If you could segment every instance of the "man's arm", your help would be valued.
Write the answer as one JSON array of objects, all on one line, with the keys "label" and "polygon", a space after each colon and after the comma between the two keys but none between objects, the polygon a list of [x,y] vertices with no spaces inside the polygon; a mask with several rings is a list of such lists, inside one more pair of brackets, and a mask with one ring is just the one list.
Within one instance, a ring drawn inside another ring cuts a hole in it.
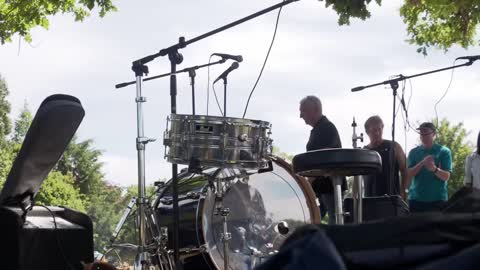
[{"label": "man's arm", "polygon": [[395,144],[395,151],[396,159],[399,165],[400,177],[401,196],[405,199],[406,197],[405,191],[408,187],[409,186],[407,182],[408,176],[406,160],[406,157],[404,152],[400,144],[396,143]]},{"label": "man's arm", "polygon": [[408,189],[410,185],[411,181],[411,179],[419,173],[423,167],[425,162],[425,158],[419,162],[417,163],[413,160],[412,151],[409,154],[408,162],[407,175],[405,183],[405,188]]}]

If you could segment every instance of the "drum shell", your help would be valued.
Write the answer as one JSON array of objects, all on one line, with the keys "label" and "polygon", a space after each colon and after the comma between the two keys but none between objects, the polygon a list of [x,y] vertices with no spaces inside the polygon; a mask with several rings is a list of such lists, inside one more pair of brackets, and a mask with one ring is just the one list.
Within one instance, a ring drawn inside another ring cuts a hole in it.
[{"label": "drum shell", "polygon": [[190,164],[192,159],[197,160],[201,165],[217,167],[236,166],[241,166],[245,168],[258,168],[265,167],[271,154],[271,142],[270,135],[271,125],[265,121],[212,116],[172,114],[169,118],[170,129],[165,132],[164,144],[166,145],[166,151],[165,156],[169,162],[180,164]]},{"label": "drum shell", "polygon": [[[221,218],[213,215],[214,194],[207,189],[207,178],[203,175],[185,173],[178,176],[180,218],[179,235],[179,245],[181,250],[188,247],[195,247],[206,246],[206,252],[194,258],[196,265],[195,270],[198,266],[198,257],[213,269],[223,269],[221,263],[223,254],[220,236]],[[258,195],[263,196],[266,213],[266,225],[273,226],[282,220],[286,220],[290,225],[291,233],[296,226],[309,223],[317,223],[321,220],[313,191],[306,180],[292,174],[290,166],[280,158],[274,158],[274,171],[250,176],[248,186],[258,191]],[[264,244],[275,238],[279,241],[273,240],[273,244],[277,249],[286,236],[278,235],[269,238],[264,236],[275,234],[272,229],[268,229],[264,232],[252,230],[253,226],[262,229],[262,223],[250,218],[253,208],[254,213],[262,213],[258,206],[257,199],[254,204],[244,204],[235,194],[255,194],[245,191],[245,183],[237,182],[229,190],[224,201],[226,206],[232,208],[228,219],[228,229],[233,234],[230,247],[233,251],[239,246],[238,231],[239,226],[246,228],[251,237],[249,238],[251,242],[258,243],[254,246],[260,250]],[[154,206],[158,226],[167,226],[169,231],[168,247],[172,248],[173,216],[172,205],[161,201],[169,201],[171,196],[171,180],[155,199]],[[300,223],[296,224],[290,222],[288,216],[298,220],[298,215],[290,213],[304,211]],[[201,195],[197,198],[187,198],[192,192]],[[285,205],[278,205],[283,197],[286,201]],[[243,225],[242,223],[254,224],[254,226]],[[277,216],[276,212],[280,212],[284,215]],[[234,257],[233,263],[238,262]],[[251,198],[259,197],[251,195]]]}]

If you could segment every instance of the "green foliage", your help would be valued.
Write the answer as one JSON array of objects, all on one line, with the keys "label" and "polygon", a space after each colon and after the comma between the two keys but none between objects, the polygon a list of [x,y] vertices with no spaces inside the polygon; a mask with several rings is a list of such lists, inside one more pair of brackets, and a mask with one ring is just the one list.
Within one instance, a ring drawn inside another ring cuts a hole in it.
[{"label": "green foliage", "polygon": [[294,156],[293,154],[289,154],[284,152],[281,152],[279,147],[275,146],[273,146],[272,154],[279,157],[283,159],[289,163],[291,163]]},{"label": "green foliage", "polygon": [[73,177],[70,175],[64,175],[59,172],[55,172],[50,173],[46,180],[43,183],[40,191],[37,196],[35,200],[37,204],[49,205],[58,206],[64,206],[81,211],[86,212],[86,201],[84,201],[78,189],[74,187],[73,182]]},{"label": "green foliage", "polygon": [[13,35],[18,34],[23,37],[26,41],[31,42],[31,37],[30,32],[33,27],[40,26],[48,30],[49,25],[49,21],[48,17],[59,13],[66,14],[72,14],[76,21],[83,21],[95,7],[99,9],[98,13],[102,18],[107,13],[113,11],[117,11],[111,0],[64,0],[60,1],[56,0],[0,0],[0,40],[1,44],[11,41]]},{"label": "green foliage", "polygon": [[78,143],[76,142],[76,138],[73,138],[58,163],[56,169],[64,174],[71,172],[74,178],[74,183],[80,190],[81,194],[95,194],[96,190],[100,188],[103,184],[103,180],[104,176],[101,170],[103,164],[98,160],[101,155],[101,150],[93,149],[93,140],[88,140]]},{"label": "green foliage", "polygon": [[[437,137],[436,142],[449,148],[452,154],[453,170],[449,181],[448,182],[449,196],[453,195],[459,188],[463,186],[465,160],[468,154],[472,153],[473,149],[473,145],[465,140],[468,134],[462,123],[454,124],[450,123],[447,119],[442,119],[437,126]],[[437,121],[431,121],[434,123]]]},{"label": "green foliage", "polygon": [[[476,30],[480,20],[480,0],[463,0],[459,1],[445,0],[405,0],[400,10],[400,14],[407,28],[407,33],[409,37],[408,41],[412,44],[419,45],[417,52],[427,55],[427,49],[432,47],[440,49],[446,50],[456,44],[466,48],[477,44],[476,38]],[[371,16],[368,6],[373,0],[319,0],[325,1],[326,7],[332,6],[339,16],[338,21],[339,25],[350,25],[350,18],[358,18],[364,20]],[[381,5],[381,0],[374,0],[379,5]]]},{"label": "green foliage", "polygon": [[[319,0],[321,1],[325,1],[325,5],[327,8],[331,6],[336,11],[339,16],[338,21],[339,25],[350,25],[350,18],[358,18],[364,20],[370,17],[371,13],[368,10],[367,6],[373,0]],[[381,0],[374,0],[379,5],[381,5]]]},{"label": "green foliage", "polygon": [[125,207],[128,203],[122,194],[122,189],[118,187],[105,184],[89,196],[90,200],[89,206],[87,212],[93,222],[94,228],[94,242],[95,250],[102,251],[104,247],[106,247],[115,227],[121,216],[123,207]]},{"label": "green foliage", "polygon": [[[10,132],[11,128],[11,123],[9,118],[9,114],[11,109],[10,103],[8,102],[7,97],[9,93],[7,84],[5,80],[3,79],[1,75],[0,76],[0,149],[4,144],[6,140],[6,134],[7,136]],[[0,26],[1,24],[1,18],[0,20]]]},{"label": "green foliage", "polygon": [[3,187],[3,185],[8,175],[13,163],[14,159],[17,154],[19,150],[19,146],[11,143],[9,142],[5,142],[1,148],[0,146],[0,187]]},{"label": "green foliage", "polygon": [[14,129],[13,137],[12,138],[13,142],[18,144],[23,142],[21,141],[23,141],[32,121],[32,115],[29,109],[28,110],[28,105],[26,101],[25,100],[24,106],[18,118],[15,122]]},{"label": "green foliage", "polygon": [[476,32],[476,28],[480,19],[480,0],[464,0],[460,1],[442,0],[406,0],[400,11],[402,17],[407,26],[407,31],[410,37],[409,42],[420,46],[417,51],[426,54],[427,48],[433,46],[445,50],[456,44],[460,45],[465,48],[475,44],[474,40]]}]

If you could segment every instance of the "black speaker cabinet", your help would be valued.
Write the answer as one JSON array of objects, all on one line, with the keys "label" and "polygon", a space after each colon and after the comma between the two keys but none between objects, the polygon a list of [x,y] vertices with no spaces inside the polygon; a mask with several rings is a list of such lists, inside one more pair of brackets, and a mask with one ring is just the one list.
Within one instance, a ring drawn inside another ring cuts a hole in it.
[{"label": "black speaker cabinet", "polygon": [[[0,207],[0,235],[2,250],[0,253],[0,259],[1,269],[22,270],[64,270],[83,269],[82,262],[86,263],[93,262],[93,240],[92,223],[89,217],[82,213],[67,208],[55,207],[49,207],[52,213],[40,206],[35,206],[25,217],[25,219],[22,218],[23,210],[13,207]],[[55,215],[55,220],[51,215]]]},{"label": "black speaker cabinet", "polygon": [[[363,206],[363,221],[370,221],[377,220],[390,217],[403,216],[409,214],[409,209],[407,204],[401,197],[396,195],[392,196],[384,195],[386,196],[374,197],[369,197],[363,198],[362,204]],[[347,214],[344,219],[345,223],[353,223],[353,198],[345,198],[344,203],[344,209]]]}]

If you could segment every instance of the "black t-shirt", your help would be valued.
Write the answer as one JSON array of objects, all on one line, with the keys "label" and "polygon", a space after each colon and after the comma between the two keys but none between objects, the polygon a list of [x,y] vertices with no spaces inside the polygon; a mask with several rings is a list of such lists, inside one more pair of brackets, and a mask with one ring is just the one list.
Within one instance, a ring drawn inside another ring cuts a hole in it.
[{"label": "black t-shirt", "polygon": [[[317,150],[331,148],[340,148],[342,147],[339,135],[337,130],[334,124],[328,120],[326,116],[322,116],[320,119],[311,131],[309,140],[306,147],[307,151]],[[317,177],[312,184],[313,189],[317,194],[321,194],[326,193],[333,194],[333,185],[331,179],[327,177]],[[342,185],[342,189],[346,191],[346,180],[344,177]]]},{"label": "black t-shirt", "polygon": [[392,141],[388,140],[384,140],[379,146],[372,148],[365,146],[364,148],[378,152],[381,157],[382,163],[382,170],[379,174],[364,176],[365,192],[365,197],[382,196],[386,194],[391,195],[400,195],[400,190],[399,167],[398,160],[395,161],[394,176],[393,181],[391,180],[390,169]]}]

